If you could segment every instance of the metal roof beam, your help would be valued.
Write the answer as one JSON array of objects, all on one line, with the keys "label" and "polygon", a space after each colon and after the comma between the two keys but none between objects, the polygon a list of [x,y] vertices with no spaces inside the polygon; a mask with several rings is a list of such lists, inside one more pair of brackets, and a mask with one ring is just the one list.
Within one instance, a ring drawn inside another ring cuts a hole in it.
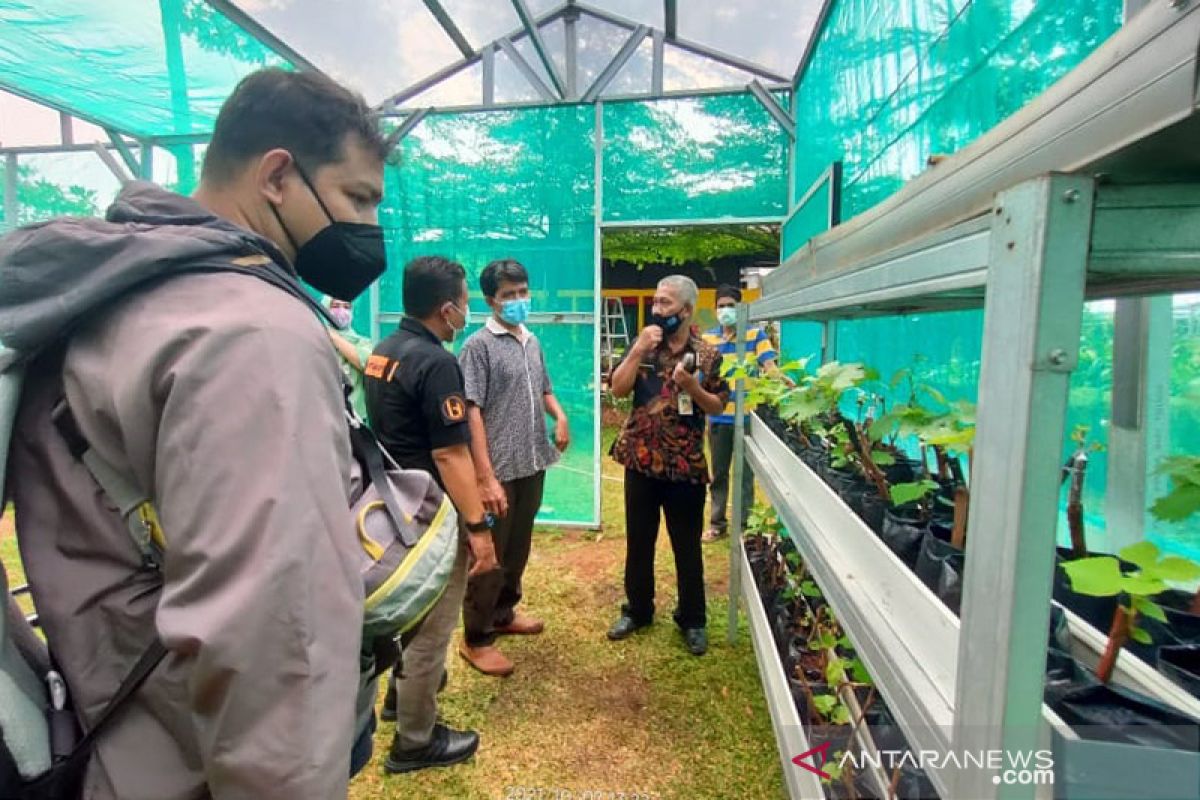
[{"label": "metal roof beam", "polygon": [[551,81],[560,98],[567,98],[568,94],[565,81],[559,73],[557,66],[552,59],[540,32],[539,27],[524,0],[511,0],[513,6],[524,27],[526,33],[530,38],[531,42]]},{"label": "metal roof beam", "polygon": [[507,39],[500,39],[497,43],[530,84],[546,101],[555,102],[561,100],[561,96],[555,93],[541,78],[532,67],[515,48],[512,41]]},{"label": "metal roof beam", "polygon": [[791,140],[796,140],[796,128],[795,121],[788,112],[784,110],[762,83],[756,79],[747,85],[748,89],[788,135]]},{"label": "metal roof beam", "polygon": [[[402,103],[479,62],[482,57],[478,51],[473,57],[467,58],[448,66],[405,88],[377,104],[376,110],[386,113],[393,110]],[[566,3],[547,12],[535,20],[539,29],[554,22],[571,7],[571,3]],[[491,43],[488,47],[500,46],[500,42],[504,40],[516,42],[528,34],[523,26],[513,30],[507,35]]]},{"label": "metal roof beam", "polygon": [[664,0],[664,29],[666,38],[673,41],[677,36],[677,0]]},{"label": "metal roof beam", "polygon": [[105,145],[101,142],[96,142],[93,146],[93,150],[116,178],[122,186],[134,180],[125,169],[121,162],[114,158]]},{"label": "metal roof beam", "polygon": [[106,129],[106,132],[113,146],[121,157],[131,174],[139,174],[141,170],[141,165],[137,158],[133,155],[127,144],[117,132],[112,129]]},{"label": "metal roof beam", "polygon": [[477,54],[455,23],[452,16],[447,12],[439,0],[424,0],[425,5],[446,34],[453,42],[465,58],[471,58]]},{"label": "metal roof beam", "polygon": [[[776,83],[789,83],[788,78],[756,63],[698,43],[676,38],[670,41],[671,44],[685,50]],[[639,24],[621,16],[578,2],[576,6],[584,13],[628,30],[635,30]]]},{"label": "metal roof beam", "polygon": [[[684,89],[666,90],[658,95],[652,95],[645,92],[605,96],[601,101],[607,104],[625,101],[644,101],[663,98],[689,98],[728,95],[743,95],[749,92],[744,84],[739,86],[727,86],[702,89]],[[470,104],[451,106],[439,106],[434,110],[438,113],[459,113],[482,112],[497,110],[543,107],[560,104],[541,100],[529,100],[498,103],[488,106],[477,104]],[[390,117],[405,116],[415,109],[407,108],[384,112],[383,116]],[[788,85],[767,85],[767,89],[772,92],[789,90]]]},{"label": "metal roof beam", "polygon": [[260,42],[290,61],[296,66],[310,71],[321,72],[315,65],[229,0],[204,0],[212,7],[248,33]]},{"label": "metal roof beam", "polygon": [[624,43],[618,52],[582,96],[582,102],[594,102],[633,55],[651,30],[648,26],[642,25],[637,28]]},{"label": "metal roof beam", "polygon": [[387,136],[386,143],[389,152],[395,147],[433,111],[433,107],[425,107],[417,110],[410,114],[399,127]]}]

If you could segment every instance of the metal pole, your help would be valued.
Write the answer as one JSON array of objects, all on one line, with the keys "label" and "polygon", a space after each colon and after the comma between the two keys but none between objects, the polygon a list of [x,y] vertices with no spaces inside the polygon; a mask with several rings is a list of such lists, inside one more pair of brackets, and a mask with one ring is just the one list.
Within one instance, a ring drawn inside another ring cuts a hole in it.
[{"label": "metal pole", "polygon": [[[601,310],[603,302],[602,295],[602,232],[601,225],[603,214],[603,164],[604,130],[603,120],[604,102],[599,100],[594,106],[594,211],[594,262],[593,285],[594,290],[593,311],[595,317],[594,328],[594,358],[593,375],[599,376],[601,368],[600,352],[601,348],[602,324]],[[594,391],[594,517],[598,528],[601,522],[601,447],[601,412],[599,378],[596,379]]]},{"label": "metal pole", "polygon": [[68,114],[64,112],[59,112],[60,130],[60,140],[62,144],[67,145],[74,144],[74,137],[72,117]]},{"label": "metal pole", "polygon": [[524,0],[510,0],[538,56],[560,99],[568,97],[565,82],[559,73],[557,66],[550,54],[541,35],[539,22],[533,15]]},{"label": "metal pole", "polygon": [[141,158],[139,164],[138,176],[141,180],[153,181],[153,145],[145,141],[141,147]]},{"label": "metal pole", "polygon": [[489,107],[495,104],[495,46],[489,45],[482,50],[482,102],[484,106]]},{"label": "metal pole", "polygon": [[[972,490],[958,655],[953,751],[1031,753],[1041,748],[1043,688],[1059,495],[1059,478],[1070,374],[1077,364],[1094,198],[1092,178],[1052,174],[1027,181],[999,195],[992,213],[977,431],[970,480]],[[1035,786],[1000,786],[985,766],[969,766],[952,775],[952,797],[1014,800],[1035,797]]]},{"label": "metal pole", "polygon": [[828,363],[837,359],[837,320],[826,320],[822,325],[822,335],[821,356],[820,360],[822,364]]},{"label": "metal pole", "polygon": [[521,55],[510,40],[502,39],[496,42],[529,83],[546,101],[553,103],[561,98],[545,83],[531,66]]},{"label": "metal pole", "polygon": [[564,45],[566,65],[566,73],[565,78],[567,99],[573,100],[578,98],[578,42],[577,23],[581,13],[576,9],[569,9],[564,15]]},{"label": "metal pole", "polygon": [[653,42],[653,51],[651,85],[651,95],[655,97],[662,96],[664,89],[664,70],[665,48],[664,36],[661,31],[656,30],[652,31]]},{"label": "metal pole", "polygon": [[[732,484],[732,518],[729,523],[732,530],[730,562],[728,619],[727,641],[731,645],[736,644],[738,625],[738,599],[741,593],[741,571],[739,567],[740,552],[743,546],[742,508],[754,499],[744,497],[742,484],[745,465],[745,378],[738,378],[735,387],[734,446],[731,480]],[[738,306],[738,317],[736,329],[735,364],[740,365],[746,350],[746,334],[749,318],[749,305],[741,302]]]},{"label": "metal pole", "polygon": [[4,227],[11,230],[19,225],[18,167],[18,157],[16,153],[8,153],[5,157],[4,213]]},{"label": "metal pole", "polygon": [[1172,301],[1170,295],[1150,298],[1125,298],[1117,300],[1114,321],[1112,400],[1108,447],[1108,474],[1105,513],[1108,523],[1107,550],[1113,552],[1142,540],[1147,524],[1146,508],[1168,488],[1152,473],[1160,459],[1168,452],[1172,314]]}]

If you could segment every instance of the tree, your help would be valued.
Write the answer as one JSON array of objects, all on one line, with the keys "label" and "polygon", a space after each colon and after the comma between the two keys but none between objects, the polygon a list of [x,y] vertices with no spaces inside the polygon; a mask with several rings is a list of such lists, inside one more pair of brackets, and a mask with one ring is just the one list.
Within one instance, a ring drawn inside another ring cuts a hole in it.
[{"label": "tree", "polygon": [[[97,216],[101,210],[97,191],[76,185],[63,186],[44,179],[31,165],[18,165],[18,183],[17,190],[18,214],[13,227],[57,216]],[[0,162],[0,184],[6,179],[5,165]],[[11,227],[7,212],[3,213],[4,227]],[[3,197],[0,193],[0,211],[3,211]]]}]

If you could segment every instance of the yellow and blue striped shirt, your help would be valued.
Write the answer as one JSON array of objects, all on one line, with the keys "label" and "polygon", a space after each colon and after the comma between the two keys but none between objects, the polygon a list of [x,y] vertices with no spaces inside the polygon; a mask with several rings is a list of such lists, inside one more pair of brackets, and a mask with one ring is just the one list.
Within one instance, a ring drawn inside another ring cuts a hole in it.
[{"label": "yellow and blue striped shirt", "polygon": [[[764,328],[759,327],[747,328],[745,339],[745,353],[754,355],[759,366],[763,366],[766,362],[776,359],[777,355]],[[706,342],[717,347],[723,358],[723,369],[727,369],[736,359],[737,344],[734,335],[726,336],[722,327],[717,327],[703,333],[703,337]],[[722,415],[709,415],[709,421],[714,424],[734,424],[736,395],[732,392]],[[746,412],[751,410],[748,406]]]}]

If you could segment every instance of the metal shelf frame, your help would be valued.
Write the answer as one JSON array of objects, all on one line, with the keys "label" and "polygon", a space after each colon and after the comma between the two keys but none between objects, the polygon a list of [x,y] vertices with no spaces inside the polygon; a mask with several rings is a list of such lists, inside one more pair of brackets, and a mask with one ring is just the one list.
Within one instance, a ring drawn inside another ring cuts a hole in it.
[{"label": "metal shelf frame", "polygon": [[[1195,84],[1200,40],[1200,4],[1181,2],[1148,6],[1082,65],[1018,114],[873,209],[808,242],[765,282],[764,297],[740,316],[739,341],[749,321],[789,319],[828,320],[984,306],[984,330],[962,615],[956,620],[822,482],[761,425],[753,422],[740,441],[763,486],[914,747],[944,751],[1034,751],[1073,735],[1042,703],[1058,503],[1058,476],[1070,376],[1078,361],[1083,304],[1090,297],[1134,297],[1200,289],[1200,163],[1193,143],[1200,125]],[[931,776],[942,797],[988,800],[1045,796],[1046,787],[998,785],[988,769],[970,767]],[[1138,660],[1122,655],[1120,680],[1195,714],[1197,705]],[[1104,638],[1071,619],[1077,651],[1094,653]]]},{"label": "metal shelf frame", "polygon": [[[752,416],[745,444],[748,458],[760,487],[773,505],[800,552],[806,566],[822,590],[914,750],[946,750],[952,746],[955,699],[959,670],[960,622],[828,486],[783,443],[757,416]],[[1119,658],[1112,683],[1142,692],[1200,717],[1200,702],[1130,653]],[[1064,608],[1072,638],[1072,654],[1093,668],[1105,649],[1106,637]],[[1052,729],[1065,741],[1079,738],[1047,706],[1041,706],[1042,737]],[[950,776],[933,772],[929,775],[943,797],[958,797],[949,785]],[[770,655],[757,655],[776,659],[768,630],[765,634]],[[785,762],[785,772],[796,769]]]},{"label": "metal shelf frame", "polygon": [[808,751],[809,747],[772,634],[770,624],[750,570],[740,536],[731,541],[731,569],[739,576],[740,598],[745,608],[759,672],[773,726],[786,789],[791,800],[825,800],[826,796],[820,780],[816,774],[796,766],[791,759]]}]

